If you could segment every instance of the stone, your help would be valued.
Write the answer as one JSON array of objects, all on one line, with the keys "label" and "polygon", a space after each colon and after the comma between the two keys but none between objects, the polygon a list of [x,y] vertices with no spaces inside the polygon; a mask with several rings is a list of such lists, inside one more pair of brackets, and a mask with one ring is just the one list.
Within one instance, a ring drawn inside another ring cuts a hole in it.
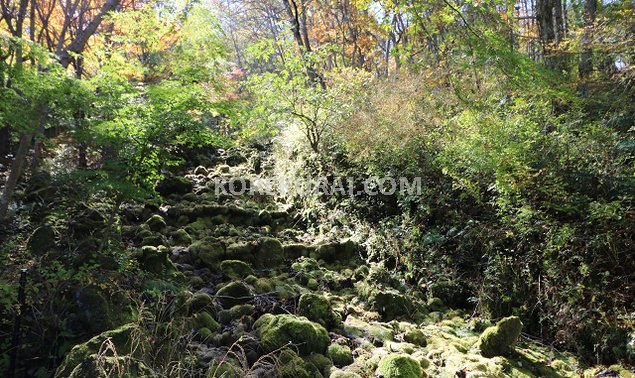
[{"label": "stone", "polygon": [[320,324],[328,329],[338,326],[341,322],[341,320],[337,314],[333,310],[327,298],[321,295],[310,293],[301,294],[298,304],[298,314],[307,318],[310,320]]},{"label": "stone", "polygon": [[355,373],[339,370],[335,370],[337,371],[333,371],[330,375],[329,378],[362,378],[361,376]]},{"label": "stone", "polygon": [[511,316],[502,319],[496,323],[496,325],[487,328],[481,335],[477,344],[477,347],[483,356],[489,358],[508,355],[511,351],[512,346],[516,343],[520,335],[523,325],[519,318],[515,316]]},{"label": "stone", "polygon": [[179,229],[172,233],[171,237],[172,245],[174,245],[189,246],[192,242],[192,238],[188,232],[183,229]]},{"label": "stone", "polygon": [[421,378],[424,372],[418,361],[407,355],[403,354],[389,354],[381,359],[376,372],[385,378]]},{"label": "stone", "polygon": [[88,341],[84,343],[76,345],[72,348],[58,368],[56,369],[55,378],[66,378],[70,376],[77,367],[83,363],[92,355],[98,353],[105,340],[110,339],[112,343],[116,348],[117,354],[122,355],[129,353],[130,345],[129,341],[131,333],[136,324],[130,323],[115,329],[104,332],[92,338]]},{"label": "stone", "polygon": [[168,176],[159,182],[156,187],[157,192],[163,196],[167,196],[171,194],[185,194],[193,190],[193,182],[185,177],[177,176]]},{"label": "stone", "polygon": [[194,175],[200,175],[207,176],[209,173],[207,169],[203,166],[197,166],[194,171]]},{"label": "stone", "polygon": [[323,354],[326,350],[330,341],[328,333],[324,327],[305,318],[286,314],[277,315],[265,314],[258,319],[254,324],[254,328],[258,330],[261,338],[261,342],[265,351],[270,352],[280,348],[290,343],[296,345],[300,355],[309,355],[312,353],[318,353]]},{"label": "stone", "polygon": [[47,224],[45,224],[33,230],[34,231],[28,239],[27,244],[27,251],[34,255],[39,255],[43,254],[47,252],[55,246],[55,232],[52,226]]},{"label": "stone", "polygon": [[223,274],[230,278],[235,279],[242,279],[254,274],[254,271],[249,264],[239,260],[226,260],[220,263],[220,268]]},{"label": "stone", "polygon": [[164,219],[161,215],[155,214],[154,214],[145,222],[149,227],[151,231],[156,232],[163,234],[167,234],[167,225]]},{"label": "stone", "polygon": [[221,330],[221,328],[218,322],[216,322],[210,313],[206,312],[200,312],[193,315],[192,320],[192,325],[193,329],[198,330],[202,328],[206,328],[213,332],[217,332]]},{"label": "stone", "polygon": [[423,332],[417,329],[412,329],[414,330],[409,330],[404,333],[404,335],[403,339],[407,342],[422,347],[426,347],[427,345],[427,340]]},{"label": "stone", "polygon": [[190,298],[185,302],[188,307],[190,313],[196,313],[205,310],[213,309],[213,301],[212,297],[208,294],[204,292],[198,292],[193,294],[191,298]]},{"label": "stone", "polygon": [[216,294],[216,298],[223,308],[230,308],[237,305],[246,303],[250,302],[253,298],[253,294],[250,288],[243,282],[237,281],[229,283],[221,288]]},{"label": "stone", "polygon": [[281,243],[278,239],[267,237],[260,239],[259,245],[254,255],[254,261],[256,269],[267,268],[273,268],[281,265],[284,261],[284,256],[283,247]]},{"label": "stone", "polygon": [[221,261],[225,260],[225,248],[221,243],[215,240],[209,240],[205,239],[194,243],[189,247],[189,251],[194,255],[207,267],[215,271],[219,269]]},{"label": "stone", "polygon": [[327,350],[327,355],[332,361],[335,366],[340,367],[346,366],[352,364],[354,360],[351,349],[347,345],[343,345],[335,343],[329,346]]}]

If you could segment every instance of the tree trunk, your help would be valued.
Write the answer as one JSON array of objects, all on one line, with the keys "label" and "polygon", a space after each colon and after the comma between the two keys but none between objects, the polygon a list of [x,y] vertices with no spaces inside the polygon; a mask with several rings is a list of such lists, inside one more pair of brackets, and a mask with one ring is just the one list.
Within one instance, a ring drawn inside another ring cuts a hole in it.
[{"label": "tree trunk", "polygon": [[31,144],[34,134],[32,131],[21,135],[19,146],[3,191],[0,197],[0,220],[4,220],[7,214],[9,205],[14,191],[17,184]]},{"label": "tree trunk", "polygon": [[582,37],[582,50],[579,65],[579,76],[581,80],[580,87],[581,96],[586,97],[588,88],[587,80],[593,69],[593,51],[591,45],[591,41],[593,33],[593,28],[595,20],[597,7],[597,0],[586,0],[585,3],[583,17],[584,25],[584,29]]}]

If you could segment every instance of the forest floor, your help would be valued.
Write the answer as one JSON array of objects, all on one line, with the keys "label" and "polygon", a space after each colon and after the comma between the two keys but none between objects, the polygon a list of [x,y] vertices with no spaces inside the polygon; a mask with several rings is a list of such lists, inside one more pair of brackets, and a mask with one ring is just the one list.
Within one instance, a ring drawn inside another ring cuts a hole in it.
[{"label": "forest floor", "polygon": [[[185,333],[189,335],[185,344],[171,343],[154,335],[155,354],[168,354],[176,360],[189,356],[188,374],[214,377],[386,377],[590,377],[635,376],[619,366],[589,368],[569,353],[562,353],[522,332],[522,323],[514,317],[492,321],[463,310],[451,309],[444,304],[444,298],[428,298],[418,289],[396,279],[389,270],[363,260],[363,242],[351,239],[325,240],[307,231],[297,215],[300,210],[278,204],[268,195],[225,195],[216,193],[217,178],[240,178],[252,183],[258,176],[249,162],[221,157],[217,166],[193,168],[186,177],[193,185],[175,179],[162,190],[171,193],[164,204],[152,214],[141,208],[129,210],[139,222],[125,225],[122,230],[138,243],[140,263],[157,278],[146,280],[145,287],[159,303],[163,300],[166,316],[154,324],[167,325],[176,318],[185,319]],[[157,372],[139,363],[133,366],[127,356],[139,355],[141,341],[131,342],[138,323],[109,331],[73,348],[57,371],[56,377],[85,377],[100,371],[118,371],[124,366],[128,376],[151,376]],[[117,351],[109,358],[108,350]]]}]

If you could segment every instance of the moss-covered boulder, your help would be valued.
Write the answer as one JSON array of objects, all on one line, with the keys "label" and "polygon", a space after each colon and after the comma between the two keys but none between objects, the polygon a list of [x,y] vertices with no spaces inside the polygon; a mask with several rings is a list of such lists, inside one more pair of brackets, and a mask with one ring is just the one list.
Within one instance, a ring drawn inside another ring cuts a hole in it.
[{"label": "moss-covered boulder", "polygon": [[327,298],[321,295],[310,293],[301,294],[298,305],[298,314],[320,324],[328,329],[338,326],[341,322],[340,317],[333,311]]},{"label": "moss-covered boulder", "polygon": [[163,234],[167,234],[167,225],[164,219],[161,215],[155,214],[154,213],[146,222],[146,223],[149,227],[151,231],[156,232]]},{"label": "moss-covered boulder", "polygon": [[141,256],[140,261],[145,270],[154,274],[165,274],[163,273],[172,274],[178,272],[178,270],[169,258],[169,249],[163,246],[158,247],[150,246],[143,246],[141,249]]},{"label": "moss-covered boulder", "polygon": [[351,349],[347,345],[343,345],[335,343],[329,346],[327,350],[327,355],[332,361],[335,366],[340,367],[350,365],[354,361]]},{"label": "moss-covered boulder", "polygon": [[329,378],[362,378],[360,375],[353,372],[349,372],[340,370],[337,370],[332,372],[329,376]]},{"label": "moss-covered boulder", "polygon": [[231,282],[219,289],[216,295],[216,298],[223,308],[230,308],[234,306],[250,302],[253,298],[253,294],[251,288],[243,282],[237,281],[235,282]]},{"label": "moss-covered boulder", "polygon": [[385,290],[377,291],[371,290],[371,294],[369,298],[369,301],[371,305],[371,309],[381,314],[385,320],[392,320],[399,317],[410,315],[413,309],[413,304],[412,300],[395,290]]},{"label": "moss-covered boulder", "polygon": [[192,242],[192,238],[191,236],[186,230],[182,229],[177,229],[179,230],[174,231],[171,236],[171,245],[189,246]]},{"label": "moss-covered boulder", "polygon": [[202,264],[211,269],[217,271],[221,262],[225,259],[225,248],[222,243],[215,240],[206,239],[193,243],[189,248],[190,253],[191,253],[200,260]]},{"label": "moss-covered boulder", "polygon": [[299,317],[286,314],[279,315],[265,314],[258,319],[254,324],[254,328],[258,330],[263,347],[268,353],[291,343],[297,346],[297,348],[301,355],[308,355],[311,353],[318,353],[323,354],[326,350],[330,340],[326,329],[320,325],[311,321],[304,317]]},{"label": "moss-covered boulder", "polygon": [[116,329],[107,331],[92,338],[86,342],[73,347],[56,371],[54,378],[66,378],[70,376],[74,370],[92,355],[97,353],[105,340],[109,339],[115,347],[118,355],[124,355],[130,352],[130,336],[135,326],[136,325],[131,323],[120,327]]},{"label": "moss-covered boulder", "polygon": [[235,279],[242,279],[254,274],[254,271],[249,264],[239,260],[225,260],[220,264],[220,268],[223,274],[230,278]]},{"label": "moss-covered boulder", "polygon": [[192,323],[192,328],[196,330],[203,328],[206,328],[213,332],[218,332],[221,328],[219,324],[212,316],[209,312],[200,312],[193,315],[191,323]]},{"label": "moss-covered boulder", "polygon": [[333,364],[331,359],[321,354],[316,353],[312,353],[312,354],[304,358],[305,362],[312,365],[323,375],[328,375],[327,372],[332,368]]},{"label": "moss-covered boulder", "polygon": [[27,244],[27,251],[34,255],[39,255],[43,254],[47,252],[54,247],[55,243],[55,232],[52,226],[47,224],[45,224],[35,229],[28,239]]},{"label": "moss-covered boulder", "polygon": [[284,256],[283,247],[280,241],[275,238],[265,237],[260,240],[259,245],[254,255],[255,268],[272,268],[280,266],[284,261]]},{"label": "moss-covered boulder", "polygon": [[523,325],[519,318],[515,316],[511,316],[502,319],[494,326],[487,328],[481,335],[478,340],[477,347],[482,355],[489,358],[497,356],[504,356],[509,354],[513,345],[519,338]]},{"label": "moss-covered boulder", "polygon": [[156,187],[157,192],[164,196],[168,196],[172,194],[184,194],[192,191],[193,187],[193,183],[191,180],[181,176],[168,176],[158,183]]},{"label": "moss-covered boulder", "polygon": [[228,324],[235,320],[240,320],[244,317],[253,315],[255,313],[255,309],[253,305],[249,304],[243,304],[234,306],[227,310],[223,310],[219,311],[218,316],[219,321],[224,324]]},{"label": "moss-covered boulder", "polygon": [[97,354],[91,354],[84,361],[75,367],[67,378],[75,378],[98,377],[104,376],[104,372],[111,372],[109,373],[119,372],[127,378],[157,378],[161,376],[142,362],[129,356],[105,356]]},{"label": "moss-covered boulder", "polygon": [[186,302],[186,306],[189,308],[189,312],[193,314],[204,310],[208,310],[213,309],[213,301],[212,297],[208,294],[204,292],[197,292],[192,295]]},{"label": "moss-covered boulder", "polygon": [[376,372],[385,378],[421,378],[424,373],[418,361],[408,355],[402,354],[389,354],[381,359]]},{"label": "moss-covered boulder", "polygon": [[285,259],[289,260],[293,260],[297,259],[301,257],[306,257],[309,255],[310,247],[304,244],[298,243],[294,243],[292,244],[288,244],[283,246],[284,255]]},{"label": "moss-covered boulder", "polygon": [[246,242],[239,243],[230,243],[227,247],[226,255],[228,259],[238,260],[250,263],[254,261],[254,254],[256,247],[254,244]]},{"label": "moss-covered boulder", "polygon": [[314,365],[305,361],[293,351],[289,349],[284,349],[278,357],[278,365],[272,376],[276,378],[319,378],[323,376]]},{"label": "moss-covered boulder", "polygon": [[404,341],[414,344],[421,347],[426,347],[427,345],[427,340],[425,336],[421,330],[416,329],[413,329],[406,331],[403,336]]}]

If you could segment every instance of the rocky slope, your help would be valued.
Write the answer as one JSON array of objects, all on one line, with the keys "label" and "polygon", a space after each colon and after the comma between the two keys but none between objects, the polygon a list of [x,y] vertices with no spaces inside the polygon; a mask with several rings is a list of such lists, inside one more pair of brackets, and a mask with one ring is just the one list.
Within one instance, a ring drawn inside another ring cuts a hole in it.
[{"label": "rocky slope", "polygon": [[[444,298],[432,298],[394,278],[389,270],[364,260],[363,242],[350,239],[324,240],[305,231],[293,208],[281,206],[266,195],[215,195],[216,178],[240,177],[252,182],[261,165],[256,161],[226,154],[215,167],[198,167],[184,178],[174,177],[163,182],[159,189],[168,200],[152,214],[144,207],[129,207],[124,211],[128,222],[123,231],[138,245],[137,258],[151,276],[145,284],[149,299],[166,303],[161,316],[154,313],[152,322],[134,322],[101,334],[71,350],[56,373],[56,377],[87,377],[107,373],[115,376],[296,377],[331,377],[335,378],[374,377],[396,378],[443,377],[571,377],[634,376],[620,366],[587,368],[573,356],[555,351],[523,334],[521,321],[512,316],[493,322],[462,311],[448,308]],[[163,354],[172,353],[172,371],[156,371],[149,362],[150,354]],[[154,347],[153,352],[140,348],[142,336]],[[172,324],[181,324],[178,333],[166,331]]]}]

